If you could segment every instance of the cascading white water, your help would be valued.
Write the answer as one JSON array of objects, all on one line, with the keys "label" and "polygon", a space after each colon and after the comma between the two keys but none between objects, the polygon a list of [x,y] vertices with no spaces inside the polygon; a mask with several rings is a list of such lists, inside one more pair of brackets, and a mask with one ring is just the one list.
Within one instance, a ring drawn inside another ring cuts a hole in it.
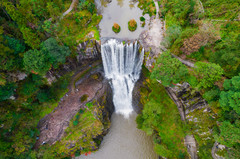
[{"label": "cascading white water", "polygon": [[110,80],[110,82],[113,92],[113,101],[115,108],[116,113],[121,113],[126,117],[133,111],[132,104],[132,93],[135,83],[139,78],[143,61],[144,55],[144,50],[143,48],[140,54],[139,50],[139,46],[137,42],[125,45],[121,42],[119,42],[115,39],[111,39],[104,43],[101,47],[101,52],[104,69],[106,78]]}]

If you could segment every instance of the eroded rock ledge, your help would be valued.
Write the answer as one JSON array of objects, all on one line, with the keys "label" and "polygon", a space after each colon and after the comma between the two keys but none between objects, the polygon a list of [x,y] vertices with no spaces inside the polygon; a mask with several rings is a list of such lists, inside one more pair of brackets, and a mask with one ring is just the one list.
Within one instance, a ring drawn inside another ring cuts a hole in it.
[{"label": "eroded rock ledge", "polygon": [[[38,127],[40,131],[39,139],[37,141],[35,146],[38,147],[46,143],[52,145],[64,137],[66,128],[69,126],[70,121],[76,114],[80,109],[86,109],[86,102],[92,102],[99,105],[104,106],[100,111],[102,111],[103,115],[102,119],[99,119],[105,124],[104,122],[110,122],[105,120],[105,119],[109,120],[112,112],[113,112],[113,108],[111,96],[111,89],[108,83],[102,76],[100,73],[96,73],[87,78],[80,84],[76,87],[76,91],[70,94],[67,94],[63,97],[58,106],[54,111],[43,118],[39,121]],[[107,130],[104,130],[108,128],[104,128],[103,132]],[[85,97],[87,99],[82,99]]]}]

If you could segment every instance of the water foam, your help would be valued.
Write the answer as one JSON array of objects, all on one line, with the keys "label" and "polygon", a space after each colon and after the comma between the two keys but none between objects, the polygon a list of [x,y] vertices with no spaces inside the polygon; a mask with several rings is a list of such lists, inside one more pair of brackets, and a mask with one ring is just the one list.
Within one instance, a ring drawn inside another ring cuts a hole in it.
[{"label": "water foam", "polygon": [[139,46],[137,42],[124,45],[123,43],[118,41],[115,39],[111,39],[104,43],[101,47],[101,52],[104,69],[105,77],[110,80],[110,82],[113,92],[113,101],[115,108],[116,113],[123,114],[126,118],[133,111],[132,102],[132,93],[134,86],[136,82],[139,78],[143,61],[144,55],[144,49],[139,53]]}]

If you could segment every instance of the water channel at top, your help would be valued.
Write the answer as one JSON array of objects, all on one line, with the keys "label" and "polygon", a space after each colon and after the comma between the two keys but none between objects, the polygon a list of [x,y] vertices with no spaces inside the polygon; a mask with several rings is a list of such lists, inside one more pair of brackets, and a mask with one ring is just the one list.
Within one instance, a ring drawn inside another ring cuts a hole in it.
[{"label": "water channel at top", "polygon": [[[145,14],[144,16],[146,23],[145,27],[141,27],[141,24],[140,17],[143,16],[142,13],[143,11],[139,8],[138,7],[138,2],[135,0],[112,0],[112,2],[108,3],[107,0],[95,0],[96,5],[98,9],[99,15],[100,13],[103,17],[99,25],[101,38],[102,37],[107,37],[127,39],[138,39],[139,36],[143,31],[148,29],[148,25],[150,18],[148,14]],[[138,29],[133,32],[129,31],[128,28],[128,21],[132,19],[135,19],[137,23],[137,28]],[[117,34],[112,31],[112,27],[114,23],[118,23],[121,27],[121,31]]]}]

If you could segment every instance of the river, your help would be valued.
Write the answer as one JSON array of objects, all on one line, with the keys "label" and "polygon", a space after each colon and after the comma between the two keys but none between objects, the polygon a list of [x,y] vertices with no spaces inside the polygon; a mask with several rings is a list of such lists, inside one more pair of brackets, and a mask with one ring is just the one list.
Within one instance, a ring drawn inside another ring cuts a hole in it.
[{"label": "river", "polygon": [[114,113],[112,116],[111,123],[111,127],[109,132],[104,138],[103,142],[102,142],[99,150],[94,153],[90,155],[86,156],[83,155],[78,158],[81,159],[156,159],[158,158],[154,151],[152,139],[151,137],[146,135],[146,133],[138,129],[136,124],[135,119],[137,115],[136,113],[132,113],[127,119],[123,115]]}]

